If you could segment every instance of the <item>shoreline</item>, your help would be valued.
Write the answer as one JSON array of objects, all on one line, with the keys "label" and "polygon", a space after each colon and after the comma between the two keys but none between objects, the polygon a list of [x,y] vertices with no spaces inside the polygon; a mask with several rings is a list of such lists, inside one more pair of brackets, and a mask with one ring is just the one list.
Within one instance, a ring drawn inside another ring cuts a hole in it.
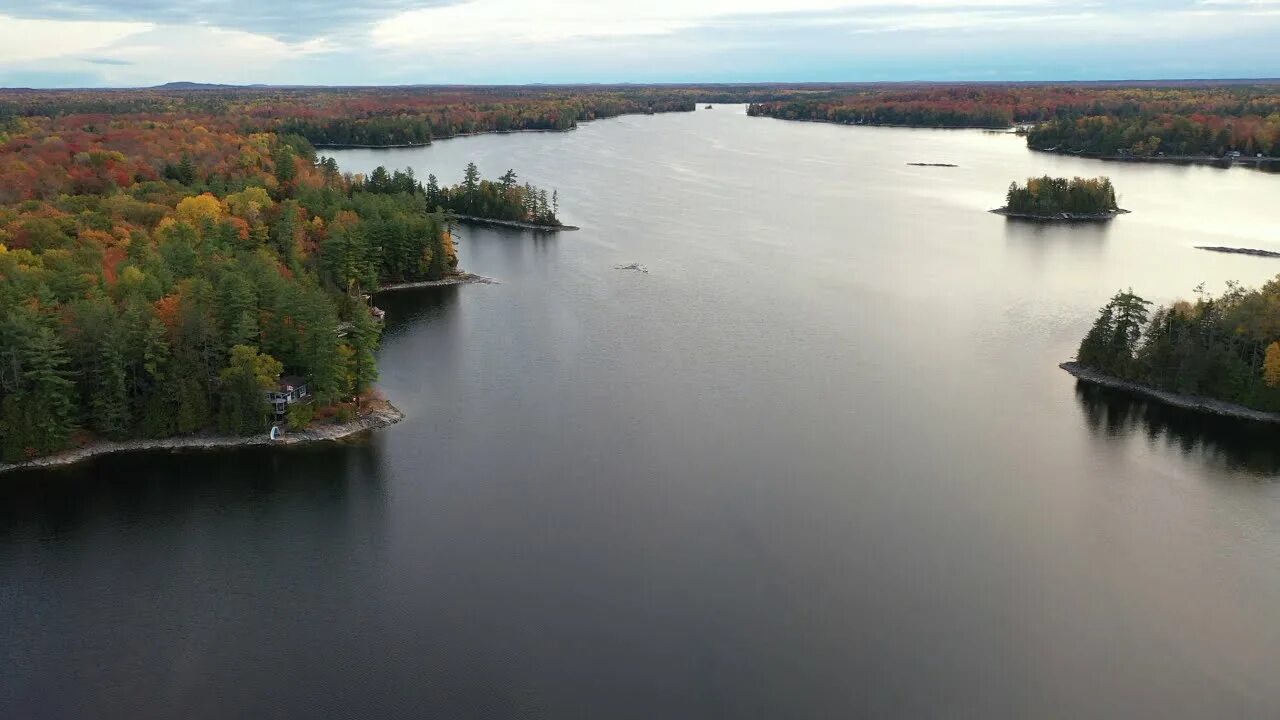
[{"label": "shoreline", "polygon": [[425,143],[409,143],[378,145],[368,144],[312,143],[312,147],[318,150],[325,149],[341,150],[346,149],[404,149],[428,147],[438,141],[483,135],[529,133],[568,133],[578,129],[582,124],[609,119],[633,115],[651,115],[681,112],[693,112],[689,110],[664,110],[662,111],[646,111],[630,112],[578,121],[571,127],[563,129],[549,128],[536,128],[497,130],[484,130],[433,137]]},{"label": "shoreline", "polygon": [[340,440],[361,433],[394,425],[405,418],[405,414],[387,401],[375,401],[376,405],[365,414],[347,423],[313,426],[301,431],[288,433],[273,441],[266,432],[251,436],[199,435],[119,441],[99,440],[80,447],[18,463],[0,463],[0,474],[23,470],[43,469],[73,465],[96,457],[120,453],[165,450],[210,450],[240,447],[273,446],[288,446]]},{"label": "shoreline", "polygon": [[1056,148],[1044,148],[1027,145],[1028,149],[1038,152],[1070,157],[1076,157],[1116,162],[1189,164],[1204,165],[1214,165],[1228,168],[1236,164],[1253,165],[1259,167],[1269,164],[1280,165],[1280,157],[1257,157],[1253,156],[1223,157],[1208,155],[1158,156],[1104,155],[1099,153],[1070,151]]},{"label": "shoreline", "polygon": [[537,133],[567,133],[577,129],[577,125],[562,130],[552,128],[542,129],[532,128],[528,129],[496,130],[479,131],[434,137],[426,143],[407,143],[378,145],[372,144],[313,143],[313,147],[318,150],[325,149],[341,150],[346,149],[407,149],[428,147],[438,141],[467,137],[498,134]]},{"label": "shoreline", "polygon": [[565,225],[559,225],[553,226],[517,221],[486,218],[466,215],[449,215],[451,219],[459,222],[480,225],[487,225],[542,232],[576,231],[581,229],[577,226]]},{"label": "shoreline", "polygon": [[748,117],[759,117],[790,122],[804,122],[841,125],[855,127],[874,127],[943,130],[981,130],[1007,132],[1014,133],[1016,126],[951,125],[922,125],[879,123],[846,122],[835,120],[800,118],[782,118],[765,114],[752,115],[748,113]]},{"label": "shoreline", "polygon": [[475,284],[499,284],[499,281],[493,278],[465,272],[437,280],[413,281],[380,285],[373,293],[393,292],[400,290]]},{"label": "shoreline", "polygon": [[1259,422],[1280,423],[1280,413],[1262,411],[1231,403],[1200,396],[1181,394],[1118,378],[1087,368],[1074,361],[1060,363],[1059,367],[1083,382],[1123,391],[1158,401],[1173,407],[1225,417]]},{"label": "shoreline", "polygon": [[1196,246],[1197,249],[1220,253],[1239,254],[1262,257],[1267,257],[1276,258],[1280,257],[1280,252],[1266,250],[1246,248],[1240,248],[1221,246]]},{"label": "shoreline", "polygon": [[1130,213],[1131,211],[1123,209],[1102,213],[1081,214],[1066,212],[1057,213],[1050,215],[1043,215],[1030,213],[1014,212],[1003,207],[992,209],[989,212],[1010,218],[1031,220],[1047,222],[1094,222],[1111,220],[1117,216]]},{"label": "shoreline", "polygon": [[[404,413],[386,400],[373,400],[367,413],[346,423],[333,423],[312,426],[300,431],[288,432],[273,441],[266,432],[250,436],[235,436],[208,434],[118,441],[108,440],[96,440],[82,446],[68,449],[49,455],[17,463],[0,463],[0,475],[23,470],[37,470],[70,466],[101,456],[123,453],[152,451],[215,450],[244,447],[291,446],[339,440],[369,431],[386,428],[405,419]],[[381,286],[374,293],[391,292],[398,290],[471,284],[498,284],[496,279],[471,273],[463,272],[440,280],[397,283]]]}]

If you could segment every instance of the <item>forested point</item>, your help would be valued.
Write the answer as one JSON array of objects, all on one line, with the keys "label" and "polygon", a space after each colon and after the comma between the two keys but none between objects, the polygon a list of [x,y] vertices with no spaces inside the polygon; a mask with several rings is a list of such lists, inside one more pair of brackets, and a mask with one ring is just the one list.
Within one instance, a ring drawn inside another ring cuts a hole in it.
[{"label": "forested point", "polygon": [[1106,157],[1216,157],[1249,156],[1280,157],[1280,89],[1274,84],[1244,85],[1116,86],[1067,84],[1023,86],[975,85],[918,88],[875,88],[811,92],[750,104],[747,114],[785,119],[871,125],[901,125],[923,127],[981,127],[1008,128],[1025,125],[1029,148]]},{"label": "forested point", "polygon": [[[557,216],[559,205],[558,191],[553,191],[549,196],[546,190],[527,183],[520,184],[515,170],[509,170],[497,180],[482,179],[476,164],[470,163],[466,166],[463,182],[452,186],[441,186],[434,174],[430,174],[425,185],[415,177],[412,169],[389,171],[380,165],[366,178],[356,177],[354,188],[359,191],[383,194],[407,194],[422,197],[425,207],[437,213],[455,214],[487,219],[518,222],[559,228],[562,224]],[[331,159],[324,159],[321,164],[331,163]]]},{"label": "forested point", "polygon": [[1265,411],[1280,411],[1280,296],[1280,276],[1258,289],[1246,289],[1229,282],[1226,293],[1216,298],[1197,288],[1195,302],[1181,301],[1151,311],[1152,303],[1129,291],[1119,292],[1106,304],[1080,346],[1077,357],[1080,365],[1122,379],[1172,392],[1211,398]]},{"label": "forested point", "polygon": [[112,439],[151,438],[207,432],[250,434],[265,431],[274,412],[265,393],[277,391],[281,376],[296,376],[308,386],[311,402],[289,405],[287,423],[296,429],[321,418],[349,419],[378,376],[374,356],[381,329],[368,297],[381,283],[437,279],[456,271],[457,256],[444,223],[419,193],[369,186],[367,180],[339,173],[334,162],[319,162],[305,137],[241,131],[192,119],[118,115],[108,118],[72,116],[11,118],[0,152],[0,457],[9,462],[48,454],[96,436]]},{"label": "forested point", "polygon": [[1105,216],[1119,211],[1115,191],[1108,177],[1089,178],[1076,177],[1071,179],[1044,176],[1039,178],[1030,178],[1021,187],[1015,182],[1010,185],[1006,197],[1006,205],[1002,210],[1011,214],[1051,217],[1067,215],[1072,216]]}]

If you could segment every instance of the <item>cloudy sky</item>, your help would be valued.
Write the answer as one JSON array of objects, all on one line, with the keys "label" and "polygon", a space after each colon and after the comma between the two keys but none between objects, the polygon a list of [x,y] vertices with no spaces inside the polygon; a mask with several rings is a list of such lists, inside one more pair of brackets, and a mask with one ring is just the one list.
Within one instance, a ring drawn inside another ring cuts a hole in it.
[{"label": "cloudy sky", "polygon": [[150,85],[179,80],[228,83],[349,84],[722,81],[994,80],[1280,77],[1280,0],[913,0],[465,0],[0,0],[0,86],[65,87]]}]

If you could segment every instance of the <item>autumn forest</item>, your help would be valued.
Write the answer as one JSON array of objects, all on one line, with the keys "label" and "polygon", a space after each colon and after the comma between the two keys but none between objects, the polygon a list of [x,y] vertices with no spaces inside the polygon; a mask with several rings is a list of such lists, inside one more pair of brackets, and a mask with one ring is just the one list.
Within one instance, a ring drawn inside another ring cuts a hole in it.
[{"label": "autumn forest", "polygon": [[[159,88],[146,90],[0,91],[0,458],[10,462],[56,452],[78,442],[205,433],[254,434],[271,424],[264,396],[283,374],[305,378],[315,402],[290,411],[290,428],[355,414],[378,375],[375,357],[381,327],[370,297],[383,284],[446,278],[459,270],[449,226],[454,215],[559,226],[559,194],[521,182],[515,169],[487,180],[473,164],[455,186],[416,177],[410,170],[379,168],[367,177],[345,173],[316,147],[417,145],[467,133],[572,129],[582,122],[629,113],[689,112],[701,101],[750,103],[750,115],[847,123],[1005,127],[1028,122],[1031,147],[1103,155],[1280,153],[1280,94],[1274,86],[1184,87],[755,85],[501,88]],[[1110,184],[1059,188],[1042,180],[1011,191],[1011,199],[1029,207],[1060,202],[1115,207]],[[1164,328],[1245,306],[1253,296],[1235,295],[1211,303],[1160,314]],[[1220,356],[1259,368],[1267,345],[1260,340]],[[1271,396],[1251,369],[1252,380],[1230,395],[1251,399]]]}]

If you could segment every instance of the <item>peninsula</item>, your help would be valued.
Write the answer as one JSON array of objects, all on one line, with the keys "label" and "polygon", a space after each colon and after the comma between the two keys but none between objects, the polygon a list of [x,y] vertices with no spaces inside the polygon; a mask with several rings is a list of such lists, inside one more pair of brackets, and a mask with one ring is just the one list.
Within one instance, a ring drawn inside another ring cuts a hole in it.
[{"label": "peninsula", "polygon": [[1229,282],[1226,293],[1216,298],[1198,290],[1196,302],[1178,301],[1151,311],[1152,303],[1129,291],[1118,292],[1104,307],[1078,349],[1076,361],[1062,364],[1062,368],[1084,381],[1137,393],[1174,406],[1213,414],[1280,423],[1280,337],[1269,314],[1280,301],[1280,282],[1273,281],[1259,289],[1246,289]]},{"label": "peninsula", "polygon": [[186,436],[129,440],[91,439],[53,454],[11,463],[0,461],[0,474],[27,469],[44,468],[72,465],[100,456],[125,452],[210,450],[243,447],[272,446],[292,446],[301,444],[342,440],[365,432],[388,427],[404,419],[404,414],[385,400],[372,400],[365,403],[361,411],[348,419],[314,423],[300,430],[283,432],[274,437],[265,433],[249,436],[206,433]]}]

